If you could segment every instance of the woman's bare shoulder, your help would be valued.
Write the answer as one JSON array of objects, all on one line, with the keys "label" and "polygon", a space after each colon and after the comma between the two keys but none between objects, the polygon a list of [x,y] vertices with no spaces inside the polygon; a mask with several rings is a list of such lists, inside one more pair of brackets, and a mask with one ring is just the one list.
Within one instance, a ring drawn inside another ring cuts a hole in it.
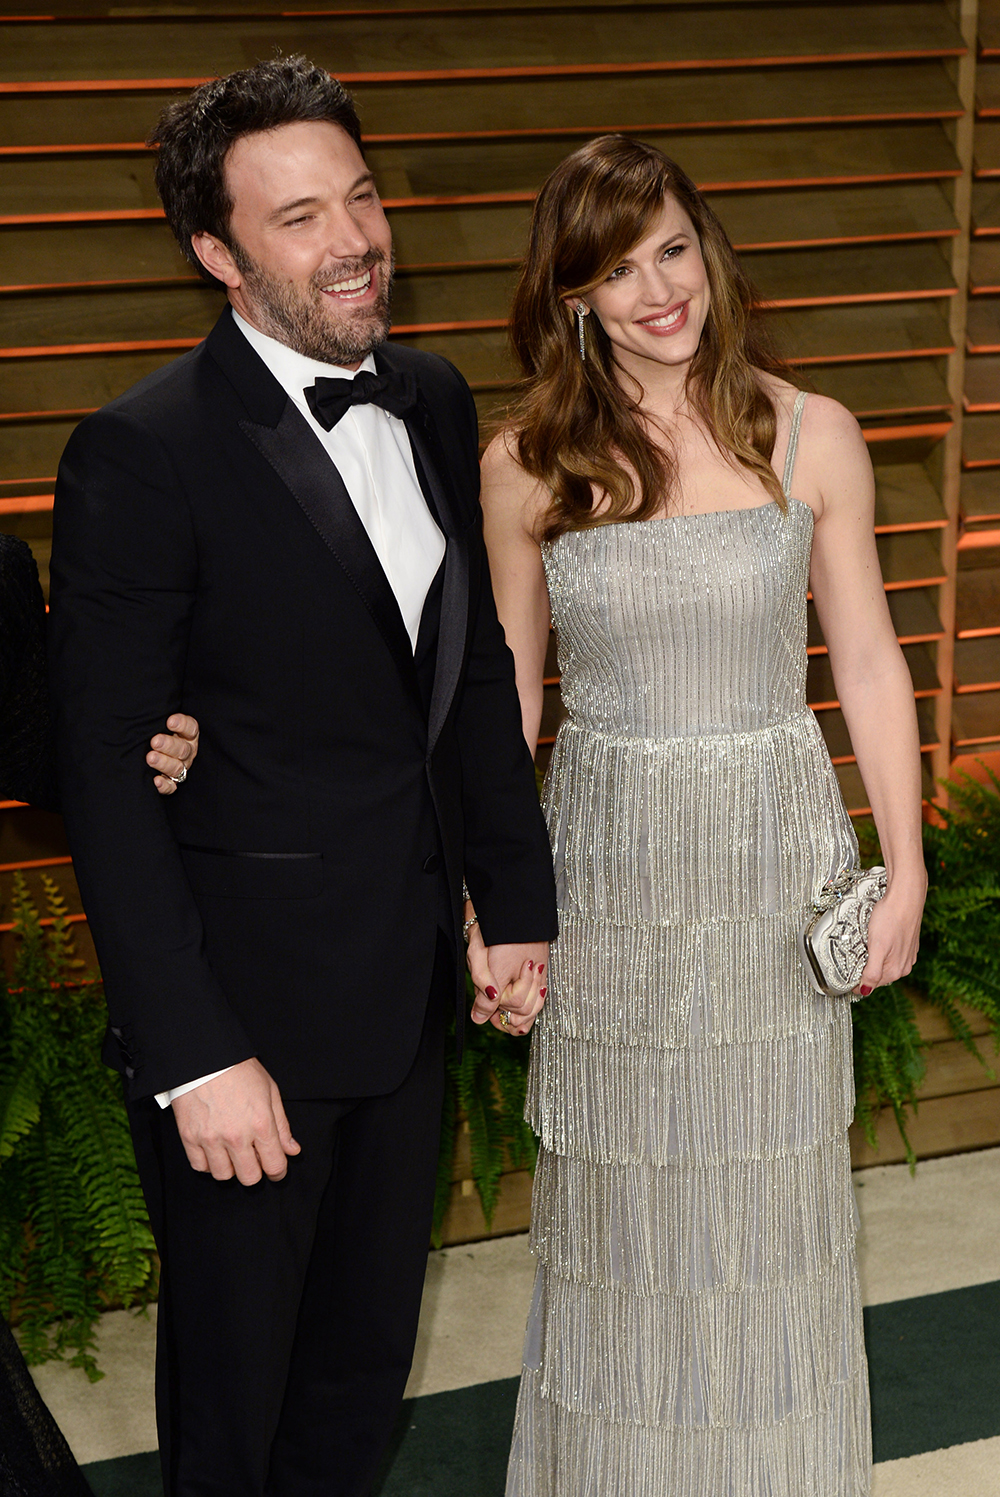
[{"label": "woman's bare shoulder", "polygon": [[806,391],[775,375],[758,370],[761,384],[774,404],[779,416],[791,420],[797,398],[805,392],[802,420],[804,434],[807,427],[813,437],[821,440],[825,438],[844,440],[845,436],[860,437],[861,430],[853,414],[835,399],[813,392]]}]

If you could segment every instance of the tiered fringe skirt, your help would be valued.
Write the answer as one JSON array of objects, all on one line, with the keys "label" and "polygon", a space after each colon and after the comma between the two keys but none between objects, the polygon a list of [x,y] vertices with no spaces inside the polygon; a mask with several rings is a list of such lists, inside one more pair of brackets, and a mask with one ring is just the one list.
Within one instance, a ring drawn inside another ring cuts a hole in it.
[{"label": "tiered fringe skirt", "polygon": [[561,891],[560,937],[550,962],[550,1004],[535,1030],[528,1113],[543,1142],[533,1198],[532,1246],[539,1259],[507,1489],[508,1497],[865,1497],[870,1487],[870,1440],[866,1368],[854,1253],[855,1218],[846,1130],[853,1110],[850,1004],[815,996],[799,966],[793,937],[816,889],[857,851],[815,720],[803,712],[760,732],[662,740],[613,739],[564,724],[550,770],[547,807]]}]

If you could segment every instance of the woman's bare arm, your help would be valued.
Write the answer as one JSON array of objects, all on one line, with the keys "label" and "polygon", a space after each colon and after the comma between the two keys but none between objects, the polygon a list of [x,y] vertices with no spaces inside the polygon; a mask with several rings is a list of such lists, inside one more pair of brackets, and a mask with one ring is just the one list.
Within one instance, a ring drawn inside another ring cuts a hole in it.
[{"label": "woman's bare arm", "polygon": [[[514,658],[524,735],[533,756],[537,745],[542,712],[544,667],[550,627],[549,602],[540,548],[532,533],[542,496],[539,486],[529,477],[511,455],[503,436],[498,436],[484,454],[482,466],[482,498],[485,536],[498,615]],[[477,994],[471,1017],[480,1024],[488,1020],[511,1035],[527,1034],[543,1004],[547,992],[544,963],[533,971],[525,970],[500,999],[489,961],[489,954],[476,925],[469,930],[468,965]],[[465,919],[474,917],[471,903],[466,904]]]},{"label": "woman's bare arm", "polygon": [[550,630],[550,608],[540,547],[533,531],[546,498],[540,485],[516,462],[502,434],[494,439],[484,455],[482,466],[482,498],[485,538],[498,614],[515,661],[516,677],[525,737],[532,755],[536,750],[542,711],[544,667]]},{"label": "woman's bare arm", "polygon": [[889,879],[887,894],[873,916],[869,939],[869,959],[858,986],[868,988],[905,976],[915,960],[926,884],[922,839],[920,746],[911,678],[896,638],[886,600],[874,537],[874,477],[863,436],[854,418],[835,402],[811,396],[804,413],[802,452],[804,480],[815,474],[816,520],[811,569],[812,594],[829,652],[837,692],[876,823]]}]

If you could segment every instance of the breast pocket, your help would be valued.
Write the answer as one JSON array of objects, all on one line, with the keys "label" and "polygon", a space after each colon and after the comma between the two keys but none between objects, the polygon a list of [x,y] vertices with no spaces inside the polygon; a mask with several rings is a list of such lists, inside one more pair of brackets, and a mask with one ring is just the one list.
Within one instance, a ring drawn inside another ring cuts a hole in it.
[{"label": "breast pocket", "polygon": [[323,888],[323,857],[321,853],[241,852],[181,845],[181,856],[192,890],[196,895],[251,899],[304,899],[319,895]]}]

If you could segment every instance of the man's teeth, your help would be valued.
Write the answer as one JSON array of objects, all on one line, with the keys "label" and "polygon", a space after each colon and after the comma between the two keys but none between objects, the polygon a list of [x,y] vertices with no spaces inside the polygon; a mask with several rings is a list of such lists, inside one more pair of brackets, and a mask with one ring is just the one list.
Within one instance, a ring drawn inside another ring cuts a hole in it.
[{"label": "man's teeth", "polygon": [[347,294],[366,290],[371,285],[371,272],[369,271],[362,276],[329,285],[323,288],[326,292],[341,294]]}]

